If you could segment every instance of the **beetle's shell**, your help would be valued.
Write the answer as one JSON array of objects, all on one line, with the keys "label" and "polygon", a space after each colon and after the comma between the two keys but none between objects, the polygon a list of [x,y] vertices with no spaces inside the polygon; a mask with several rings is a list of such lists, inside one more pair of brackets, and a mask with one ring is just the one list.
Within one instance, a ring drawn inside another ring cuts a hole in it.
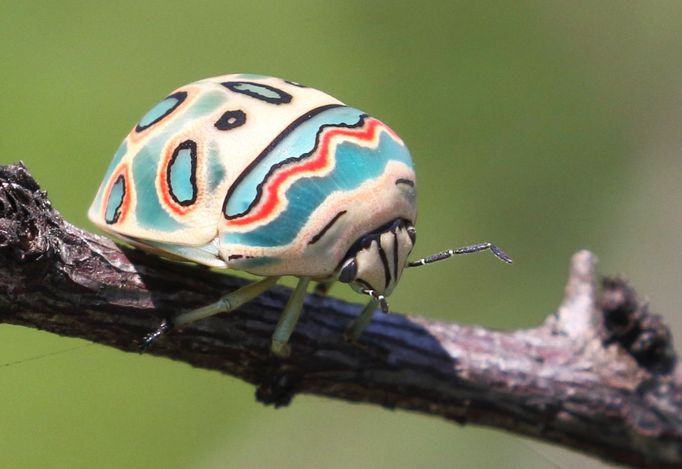
[{"label": "beetle's shell", "polygon": [[334,274],[352,244],[364,235],[400,217],[414,224],[416,213],[415,175],[410,154],[399,137],[386,125],[320,91],[277,78],[251,75],[227,75],[202,80],[179,88],[146,114],[127,136],[114,156],[88,214],[91,220],[106,231],[146,249],[216,267],[228,267],[263,275],[293,275],[325,278]]}]

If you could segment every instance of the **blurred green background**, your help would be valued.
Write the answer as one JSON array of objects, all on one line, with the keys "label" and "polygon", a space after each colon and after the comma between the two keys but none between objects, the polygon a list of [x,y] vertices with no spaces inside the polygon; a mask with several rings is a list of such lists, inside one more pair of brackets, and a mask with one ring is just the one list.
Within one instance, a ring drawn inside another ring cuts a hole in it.
[{"label": "blurred green background", "polygon": [[[23,159],[64,216],[76,225],[92,228],[84,214],[116,147],[131,127],[148,109],[175,87],[205,77],[234,72],[249,72],[279,76],[317,87],[388,122],[410,146],[419,174],[419,255],[482,240],[495,241],[517,261],[509,268],[488,255],[472,256],[407,273],[391,302],[393,310],[500,328],[528,327],[540,323],[561,299],[569,256],[580,247],[595,250],[603,273],[625,273],[680,332],[681,221],[682,2],[586,2],[232,1],[0,1],[0,151],[2,164]],[[487,429],[460,427],[434,418],[302,396],[280,411],[254,403],[253,388],[229,377],[156,358],[125,353],[4,324],[0,330],[0,468],[194,468],[255,467],[305,468],[516,467],[599,467],[598,462]],[[337,287],[332,293],[352,300],[351,292]]]}]

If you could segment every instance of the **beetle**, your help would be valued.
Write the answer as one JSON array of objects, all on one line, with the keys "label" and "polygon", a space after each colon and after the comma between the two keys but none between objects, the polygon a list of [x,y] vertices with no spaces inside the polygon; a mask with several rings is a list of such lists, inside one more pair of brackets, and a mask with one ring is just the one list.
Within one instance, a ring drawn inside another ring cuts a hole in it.
[{"label": "beetle", "polygon": [[299,318],[309,280],[325,283],[339,280],[370,299],[346,336],[356,341],[378,307],[388,312],[387,299],[399,281],[404,268],[424,265],[456,255],[488,250],[507,264],[512,260],[493,243],[480,243],[409,262],[408,258],[416,241],[416,179],[412,158],[402,139],[386,124],[318,90],[287,80],[253,74],[231,74],[200,80],[178,88],[152,108],[137,122],[115,153],[88,213],[92,222],[117,239],[156,254],[218,268],[245,271],[264,278],[226,295],[215,303],[169,318],[144,339],[144,348],[170,329],[222,312],[231,311],[271,288],[284,274],[299,278],[272,337],[272,352],[280,357],[289,355],[288,341]]}]

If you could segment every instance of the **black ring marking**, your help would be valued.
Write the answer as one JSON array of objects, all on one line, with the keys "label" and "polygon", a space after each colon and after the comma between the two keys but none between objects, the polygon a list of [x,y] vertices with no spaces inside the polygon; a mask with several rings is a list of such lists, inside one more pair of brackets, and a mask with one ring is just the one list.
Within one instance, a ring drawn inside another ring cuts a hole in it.
[{"label": "black ring marking", "polygon": [[[191,140],[186,140],[179,144],[174,150],[171,158],[166,169],[166,179],[170,194],[175,202],[182,206],[189,206],[195,203],[197,198],[198,189],[196,181],[197,159],[197,146],[195,142]],[[180,200],[173,191],[173,187],[171,181],[171,171],[179,152],[186,149],[190,149],[191,168],[190,179],[190,183],[192,187],[192,196],[190,199]]]},{"label": "black ring marking", "polygon": [[[276,105],[291,103],[292,96],[282,90],[265,84],[247,81],[231,81],[220,83],[225,87],[234,92],[246,95],[256,99]],[[251,85],[269,90],[279,96],[276,97],[269,97],[248,89],[240,89],[238,85]]]},{"label": "black ring marking", "polygon": [[135,128],[136,133],[139,133],[143,131],[156,124],[168,116],[172,113],[184,102],[187,97],[187,92],[180,91],[170,95],[163,100],[165,101],[166,99],[173,98],[177,100],[177,101],[172,107],[167,110],[163,114],[144,126],[142,126],[138,123]]},{"label": "black ring marking", "polygon": [[409,179],[399,178],[401,179],[397,179],[395,182],[396,185],[403,184],[407,185],[411,187],[414,187],[415,185],[414,181]]},{"label": "black ring marking", "polygon": [[[105,222],[108,224],[115,224],[119,220],[121,213],[121,208],[125,199],[126,193],[126,180],[123,174],[120,174],[112,186],[112,188],[109,194],[109,199],[110,199],[113,188],[120,183],[122,186],[122,191],[120,199],[118,204],[114,210],[114,214],[112,219],[108,219],[106,216],[106,206],[104,211],[105,217]],[[110,201],[111,200],[107,200],[107,206]]]},{"label": "black ring marking", "polygon": [[219,130],[223,131],[230,130],[243,125],[246,121],[246,115],[243,111],[239,110],[232,111],[227,111],[215,122],[214,126]]},{"label": "black ring marking", "polygon": [[300,116],[295,120],[271,141],[268,145],[241,173],[230,186],[223,202],[222,211],[224,217],[229,220],[245,215],[249,211],[261,197],[261,185],[258,186],[258,193],[255,201],[244,211],[231,216],[226,213],[228,200],[244,178],[285,138],[299,126],[305,122],[311,119],[318,114],[329,109],[344,106],[340,104],[330,104],[313,109]]},{"label": "black ring marking", "polygon": [[324,235],[336,222],[342,216],[348,212],[344,210],[335,215],[317,234],[312,237],[308,244],[310,245],[314,244],[321,239]]}]

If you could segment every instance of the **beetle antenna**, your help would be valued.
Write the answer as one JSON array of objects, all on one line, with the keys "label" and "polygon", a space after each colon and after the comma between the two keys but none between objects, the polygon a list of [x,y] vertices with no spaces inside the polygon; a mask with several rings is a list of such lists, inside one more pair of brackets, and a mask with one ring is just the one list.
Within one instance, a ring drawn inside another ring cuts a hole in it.
[{"label": "beetle antenna", "polygon": [[510,264],[512,263],[512,259],[501,249],[495,245],[489,242],[485,242],[459,248],[454,250],[451,249],[423,258],[408,263],[406,267],[417,267],[433,263],[439,261],[447,259],[456,255],[469,254],[489,250],[499,259],[504,262]]},{"label": "beetle antenna", "polygon": [[387,301],[384,295],[379,293],[372,289],[362,289],[361,292],[379,301],[381,309],[383,313],[388,313],[389,309]]}]

